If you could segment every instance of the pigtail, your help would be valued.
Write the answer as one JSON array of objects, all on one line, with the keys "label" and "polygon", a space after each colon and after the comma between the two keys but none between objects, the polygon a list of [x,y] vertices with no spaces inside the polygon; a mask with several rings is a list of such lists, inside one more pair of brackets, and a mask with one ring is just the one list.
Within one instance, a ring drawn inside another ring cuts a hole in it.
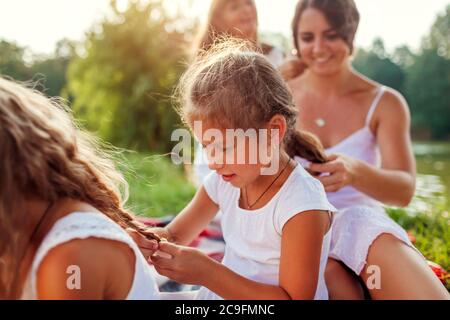
[{"label": "pigtail", "polygon": [[286,140],[285,149],[289,156],[293,157],[297,156],[305,159],[311,162],[319,163],[323,163],[327,162],[327,157],[325,153],[324,149],[321,143],[318,138],[314,135],[308,132],[294,129],[287,135]]}]

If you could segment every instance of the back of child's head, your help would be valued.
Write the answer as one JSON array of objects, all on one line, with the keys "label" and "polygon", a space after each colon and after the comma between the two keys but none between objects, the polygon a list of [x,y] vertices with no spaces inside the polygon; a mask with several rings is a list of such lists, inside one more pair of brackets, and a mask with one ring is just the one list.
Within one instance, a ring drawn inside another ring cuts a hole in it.
[{"label": "back of child's head", "polygon": [[10,80],[0,77],[0,243],[0,298],[18,298],[20,285],[15,282],[15,275],[20,263],[20,253],[29,235],[24,231],[30,220],[25,204],[28,200],[38,200],[52,203],[62,198],[72,198],[89,204],[101,211],[124,228],[131,227],[145,234],[144,230],[123,207],[126,197],[127,184],[121,174],[116,170],[115,165],[108,152],[101,148],[96,139],[78,128],[71,115],[70,110],[54,100],[46,97],[41,93]]},{"label": "back of child's head", "polygon": [[201,121],[220,129],[262,129],[276,115],[281,115],[285,118],[287,127],[283,142],[284,149],[290,157],[298,156],[313,162],[326,163],[326,158],[319,140],[308,133],[296,129],[297,110],[290,92],[286,84],[278,72],[263,54],[253,51],[252,46],[238,40],[229,39],[225,42],[222,38],[218,43],[198,58],[188,69],[181,79],[178,89],[178,93],[180,100],[180,113],[185,123],[192,128],[194,121]]}]

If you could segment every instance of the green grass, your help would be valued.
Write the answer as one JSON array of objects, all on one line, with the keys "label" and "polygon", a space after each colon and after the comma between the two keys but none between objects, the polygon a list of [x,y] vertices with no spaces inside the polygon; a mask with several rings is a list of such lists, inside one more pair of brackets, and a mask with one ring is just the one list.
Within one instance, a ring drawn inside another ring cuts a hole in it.
[{"label": "green grass", "polygon": [[126,155],[126,170],[121,169],[125,173],[125,177],[130,184],[128,207],[132,209],[136,214],[144,216],[157,217],[176,214],[185,207],[195,194],[195,189],[186,179],[182,168],[172,164],[169,157],[133,153]]},{"label": "green grass", "polygon": [[[148,155],[133,153],[126,156],[125,176],[130,185],[130,197],[128,205],[137,214],[145,216],[158,217],[178,213],[192,198],[196,189],[187,181],[183,168],[172,164],[169,157]],[[442,265],[446,270],[450,270],[450,223],[447,198],[444,193],[439,195],[439,190],[435,190],[429,194],[424,191],[432,189],[430,184],[439,184],[437,179],[429,179],[430,175],[420,175],[418,181],[418,192],[412,204],[407,209],[387,208],[388,214],[404,228],[416,237],[416,247],[430,260]],[[450,278],[447,282],[447,287],[450,291]]]},{"label": "green grass", "polygon": [[[387,211],[390,216],[406,230],[410,232],[416,239],[415,246],[427,259],[439,264],[448,271],[450,271],[450,221],[448,211],[436,208],[434,212],[425,212],[412,214],[407,211],[409,210],[394,208],[388,208]],[[450,278],[447,278],[446,285],[447,289],[450,290]]]}]

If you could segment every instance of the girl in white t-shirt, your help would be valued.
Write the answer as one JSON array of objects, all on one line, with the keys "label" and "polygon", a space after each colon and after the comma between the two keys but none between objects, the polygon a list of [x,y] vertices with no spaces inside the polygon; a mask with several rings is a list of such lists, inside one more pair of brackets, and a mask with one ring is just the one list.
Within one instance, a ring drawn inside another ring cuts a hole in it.
[{"label": "girl in white t-shirt", "polygon": [[[247,41],[252,44],[263,53],[272,64],[277,68],[281,66],[285,59],[285,53],[279,48],[262,41],[258,35],[258,16],[256,4],[253,0],[211,0],[208,13],[206,20],[197,33],[196,40],[193,44],[193,58],[203,51],[208,49],[216,42],[226,35]],[[208,163],[202,147],[199,142],[195,149],[195,157],[192,169],[192,175],[189,175],[190,180],[198,187],[202,185],[203,181],[211,171],[208,167]]]},{"label": "girl in white t-shirt", "polygon": [[[295,130],[296,110],[290,93],[279,74],[263,55],[253,52],[243,44],[230,41],[217,46],[191,66],[181,80],[180,90],[182,102],[181,115],[208,152],[209,166],[213,170],[188,206],[166,228],[151,230],[171,241],[159,243],[159,252],[151,258],[158,272],[179,282],[202,285],[196,299],[327,299],[328,295],[324,280],[324,269],[329,251],[331,214],[336,209],[327,201],[322,184],[291,159],[297,155],[320,162],[326,160],[318,143],[311,135]],[[197,249],[180,246],[189,243],[214,217],[219,208],[223,213],[222,226],[226,247],[223,262],[218,263]]]}]

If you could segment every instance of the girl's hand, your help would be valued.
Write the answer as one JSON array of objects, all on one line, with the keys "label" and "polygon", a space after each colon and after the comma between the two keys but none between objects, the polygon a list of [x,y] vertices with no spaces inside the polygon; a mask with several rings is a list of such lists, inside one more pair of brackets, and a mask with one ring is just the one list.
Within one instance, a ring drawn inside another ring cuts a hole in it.
[{"label": "girl's hand", "polygon": [[[139,233],[135,230],[127,227],[126,231],[137,244],[141,252],[147,261],[158,249],[158,242],[155,240],[146,238],[145,236]],[[162,238],[167,238],[168,233],[165,230],[165,228],[148,228],[147,230],[157,235]]]},{"label": "girl's hand", "polygon": [[336,192],[345,186],[353,184],[356,174],[358,161],[350,157],[340,154],[333,154],[329,156],[329,161],[323,164],[313,163],[309,165],[309,170],[323,174],[323,173],[327,173],[330,175],[321,175],[315,178],[320,180],[324,186],[326,192]]},{"label": "girl's hand", "polygon": [[156,270],[158,273],[178,282],[188,284],[199,285],[203,285],[206,275],[210,274],[211,272],[210,268],[215,262],[205,254],[198,249],[176,245],[172,243],[164,241],[159,242],[159,251],[154,255],[151,258]]},{"label": "girl's hand", "polygon": [[281,65],[278,69],[281,74],[281,75],[285,81],[288,81],[295,78],[300,75],[306,70],[307,66],[300,58],[295,57],[287,60]]}]

